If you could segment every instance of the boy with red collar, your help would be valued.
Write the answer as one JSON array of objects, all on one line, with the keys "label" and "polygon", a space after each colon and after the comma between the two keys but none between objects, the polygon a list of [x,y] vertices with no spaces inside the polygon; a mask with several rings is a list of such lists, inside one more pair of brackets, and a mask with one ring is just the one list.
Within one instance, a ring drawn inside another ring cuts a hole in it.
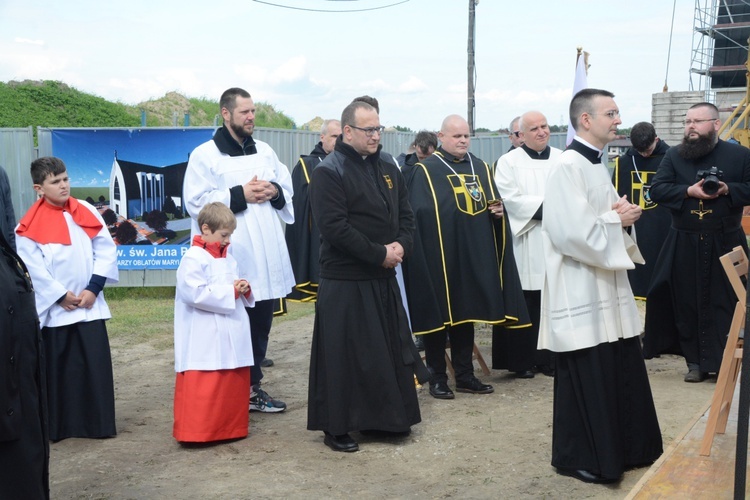
[{"label": "boy with red collar", "polygon": [[249,319],[244,307],[253,307],[255,302],[247,280],[238,278],[238,266],[236,261],[227,251],[231,236],[236,227],[236,218],[227,206],[219,202],[212,202],[203,207],[197,217],[201,234],[194,236],[191,246],[182,258],[177,274],[174,325],[176,382],[175,387],[173,436],[180,442],[203,442],[242,438],[248,435],[248,402],[250,395],[250,366],[254,364]]},{"label": "boy with red collar", "polygon": [[105,322],[112,316],[101,292],[105,284],[118,281],[117,256],[116,247],[101,216],[93,206],[84,201],[70,197],[70,183],[65,164],[58,157],[42,157],[31,163],[31,175],[35,189],[40,196],[23,217],[16,229],[17,252],[26,264],[34,284],[36,306],[42,328],[47,370],[49,422],[49,436],[52,441],[73,437],[102,438],[116,435],[113,377],[110,350]]}]

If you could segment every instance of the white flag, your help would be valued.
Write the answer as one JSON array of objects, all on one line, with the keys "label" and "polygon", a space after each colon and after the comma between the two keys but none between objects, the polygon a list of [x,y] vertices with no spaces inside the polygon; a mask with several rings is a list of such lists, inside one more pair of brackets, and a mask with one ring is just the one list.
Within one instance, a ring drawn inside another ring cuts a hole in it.
[{"label": "white flag", "polygon": [[[588,52],[583,52],[577,55],[577,60],[574,84],[571,98],[577,94],[581,90],[588,87],[587,82]],[[575,131],[571,122],[569,121],[567,134],[566,145],[569,145],[572,141],[575,135]]]}]

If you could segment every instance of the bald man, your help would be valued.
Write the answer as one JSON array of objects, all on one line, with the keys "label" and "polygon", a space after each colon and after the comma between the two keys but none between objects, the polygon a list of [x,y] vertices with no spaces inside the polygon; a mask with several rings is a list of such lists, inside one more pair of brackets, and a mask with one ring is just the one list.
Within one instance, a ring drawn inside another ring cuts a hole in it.
[{"label": "bald man", "polygon": [[442,146],[406,174],[409,200],[417,221],[413,254],[403,261],[404,273],[413,333],[424,339],[426,361],[433,374],[430,384],[430,394],[437,399],[452,399],[456,396],[447,384],[445,353],[446,335],[449,336],[457,392],[487,394],[493,392],[493,387],[480,381],[474,374],[472,359],[474,340],[474,323],[528,325],[528,318],[512,251],[511,234],[504,217],[503,206],[487,163],[469,153],[470,137],[467,121],[458,115],[450,115],[444,120],[438,136]]},{"label": "bald man", "polygon": [[521,147],[524,143],[524,140],[521,135],[520,122],[521,117],[517,115],[511,122],[509,126],[509,138],[511,142],[511,146],[508,152],[509,152]]},{"label": "bald man", "polygon": [[554,372],[551,352],[547,350],[537,350],[540,314],[541,290],[543,285],[545,265],[541,231],[542,225],[544,193],[546,181],[562,151],[549,146],[550,132],[546,117],[538,111],[530,111],[520,116],[519,125],[521,146],[500,157],[495,174],[495,180],[503,201],[513,234],[513,248],[523,291],[532,324],[529,328],[509,329],[499,326],[493,327],[492,364],[494,369],[507,369],[515,373],[516,378],[533,378],[535,370],[551,376]]}]

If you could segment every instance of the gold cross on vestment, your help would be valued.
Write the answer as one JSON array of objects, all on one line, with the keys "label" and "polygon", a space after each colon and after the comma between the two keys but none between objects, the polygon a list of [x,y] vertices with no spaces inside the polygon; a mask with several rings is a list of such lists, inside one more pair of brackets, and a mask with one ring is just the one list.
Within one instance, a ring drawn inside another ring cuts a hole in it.
[{"label": "gold cross on vestment", "polygon": [[700,221],[703,219],[704,215],[709,214],[713,212],[713,210],[704,210],[703,202],[701,199],[699,202],[699,206],[698,210],[691,210],[691,214],[699,215],[698,216]]}]

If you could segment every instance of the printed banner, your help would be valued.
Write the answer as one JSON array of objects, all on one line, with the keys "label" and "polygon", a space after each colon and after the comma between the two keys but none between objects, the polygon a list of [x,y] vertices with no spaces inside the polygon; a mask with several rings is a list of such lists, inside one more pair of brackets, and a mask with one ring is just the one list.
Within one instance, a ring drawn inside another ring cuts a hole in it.
[{"label": "printed banner", "polygon": [[183,254],[189,246],[191,221],[183,203],[182,186],[188,158],[193,149],[213,136],[215,128],[194,128],[178,129],[145,128],[137,129],[51,129],[53,155],[65,161],[71,182],[71,196],[85,200],[97,207],[105,221],[118,248],[118,267],[122,270],[157,269],[176,269]]}]

